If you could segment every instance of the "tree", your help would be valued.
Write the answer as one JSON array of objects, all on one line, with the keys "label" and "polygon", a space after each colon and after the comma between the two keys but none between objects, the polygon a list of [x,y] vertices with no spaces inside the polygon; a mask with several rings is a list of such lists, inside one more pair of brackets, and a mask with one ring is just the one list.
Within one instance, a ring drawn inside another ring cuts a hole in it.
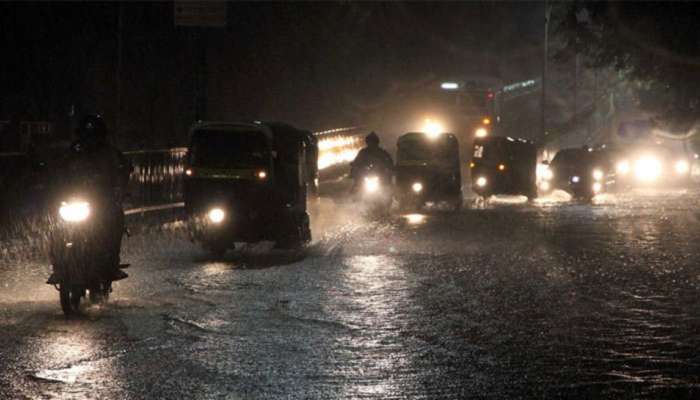
[{"label": "tree", "polygon": [[580,1],[570,4],[556,27],[556,32],[565,45],[555,56],[562,62],[578,53],[584,56],[590,68],[612,68],[618,71],[635,89],[640,108],[657,116],[657,121],[670,133],[685,134],[694,130],[700,111],[700,33],[696,26],[700,16],[700,7],[693,3],[607,2]]}]

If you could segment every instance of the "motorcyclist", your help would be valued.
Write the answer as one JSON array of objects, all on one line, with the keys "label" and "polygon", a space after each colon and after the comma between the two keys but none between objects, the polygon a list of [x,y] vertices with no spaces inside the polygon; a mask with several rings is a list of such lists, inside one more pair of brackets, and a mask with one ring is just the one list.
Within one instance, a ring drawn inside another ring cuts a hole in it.
[{"label": "motorcyclist", "polygon": [[125,229],[122,202],[125,194],[130,174],[134,168],[121,151],[107,142],[107,127],[100,115],[88,115],[82,120],[80,125],[77,129],[77,139],[71,146],[67,161],[70,173],[79,174],[90,174],[95,179],[93,188],[99,193],[100,199],[108,209],[109,220],[106,224],[108,231],[109,242],[105,245],[112,256],[111,268],[114,280],[122,279],[129,275],[118,268],[122,237]]},{"label": "motorcyclist", "polygon": [[388,152],[379,146],[380,140],[377,134],[373,130],[365,137],[366,147],[359,151],[356,157],[351,164],[351,177],[357,182],[363,172],[372,166],[377,167],[385,171],[385,174],[390,177],[393,172],[394,163]]}]

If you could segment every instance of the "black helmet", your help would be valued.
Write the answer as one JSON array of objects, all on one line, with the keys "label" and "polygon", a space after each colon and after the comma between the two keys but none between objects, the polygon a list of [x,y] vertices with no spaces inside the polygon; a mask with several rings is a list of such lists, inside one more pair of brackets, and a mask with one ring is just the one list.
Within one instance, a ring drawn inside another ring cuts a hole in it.
[{"label": "black helmet", "polygon": [[93,139],[102,140],[106,138],[107,130],[104,121],[100,115],[89,115],[84,117],[78,129],[78,137],[81,139]]},{"label": "black helmet", "polygon": [[365,138],[365,141],[367,145],[379,145],[380,140],[377,134],[373,131],[372,132],[368,134]]}]

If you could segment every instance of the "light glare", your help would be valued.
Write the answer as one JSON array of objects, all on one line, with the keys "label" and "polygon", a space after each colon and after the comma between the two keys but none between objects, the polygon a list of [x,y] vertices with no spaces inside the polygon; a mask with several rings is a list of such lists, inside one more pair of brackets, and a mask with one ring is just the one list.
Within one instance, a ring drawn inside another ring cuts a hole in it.
[{"label": "light glare", "polygon": [[89,217],[90,213],[90,206],[88,202],[82,201],[73,201],[71,202],[63,202],[59,209],[59,214],[64,221],[69,222],[81,222],[85,220]]},{"label": "light glare", "polygon": [[477,129],[476,128],[475,135],[477,137],[485,137],[488,135],[488,131],[485,128],[481,127]]},{"label": "light glare", "polygon": [[209,211],[208,216],[209,220],[214,223],[220,223],[224,220],[225,216],[225,212],[222,209],[218,208],[214,208]]}]

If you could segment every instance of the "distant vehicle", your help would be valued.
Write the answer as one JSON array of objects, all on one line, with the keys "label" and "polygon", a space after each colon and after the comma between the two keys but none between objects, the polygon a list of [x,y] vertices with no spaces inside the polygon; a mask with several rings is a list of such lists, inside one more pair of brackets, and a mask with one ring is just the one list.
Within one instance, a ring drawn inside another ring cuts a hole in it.
[{"label": "distant vehicle", "polygon": [[513,195],[523,195],[531,199],[537,196],[536,176],[537,158],[536,146],[531,142],[523,139],[499,136],[484,136],[474,138],[472,158],[470,165],[472,186],[473,191],[479,195],[485,197],[502,194]]},{"label": "distant vehicle", "polygon": [[398,138],[397,144],[396,185],[395,195],[402,209],[415,209],[420,208],[427,202],[448,202],[456,211],[462,207],[461,172],[460,168],[459,145],[457,139],[453,134],[445,133],[434,135],[413,132],[405,134]]},{"label": "distant vehicle", "polygon": [[601,150],[616,173],[616,189],[624,189],[634,187],[655,187],[686,186],[692,183],[691,173],[696,161],[694,157],[662,145],[651,145],[647,144],[618,147],[607,146]]},{"label": "distant vehicle", "polygon": [[606,158],[602,153],[585,147],[560,150],[548,165],[539,184],[540,192],[549,192],[555,190],[562,190],[567,192],[575,198],[588,201],[598,194],[603,192],[610,184],[614,176]]},{"label": "distant vehicle", "polygon": [[205,122],[195,124],[191,129],[191,140],[188,150],[184,189],[185,207],[192,236],[214,255],[219,256],[229,249],[235,249],[235,242],[256,242],[266,240],[275,241],[279,248],[296,248],[311,240],[309,217],[307,211],[307,188],[314,184],[315,168],[318,151],[312,147],[316,143],[311,133],[285,124],[261,122]]}]

